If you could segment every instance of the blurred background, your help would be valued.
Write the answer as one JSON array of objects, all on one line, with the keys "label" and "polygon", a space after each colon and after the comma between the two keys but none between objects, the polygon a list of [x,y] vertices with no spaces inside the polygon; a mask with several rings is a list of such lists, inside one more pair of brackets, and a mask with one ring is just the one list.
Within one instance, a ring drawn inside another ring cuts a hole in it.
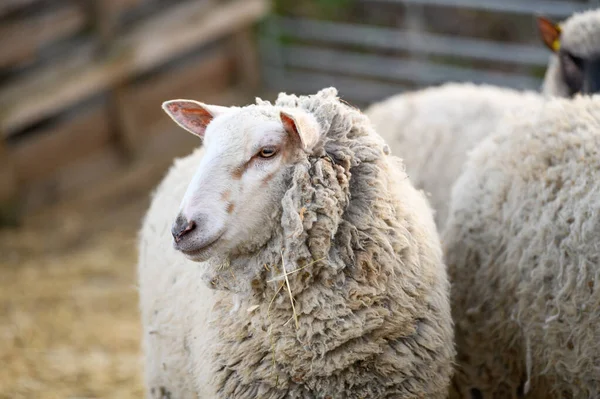
[{"label": "blurred background", "polygon": [[279,91],[310,93],[327,86],[337,86],[343,99],[359,107],[400,92],[450,81],[469,81],[538,91],[549,55],[538,36],[534,16],[544,15],[558,21],[575,12],[599,6],[599,0],[126,0],[0,0],[0,398],[130,398],[143,396],[136,277],[136,236],[152,191],[175,158],[189,154],[199,141],[173,124],[159,108],[164,99],[189,98],[221,105],[243,105],[257,96],[272,100]]}]

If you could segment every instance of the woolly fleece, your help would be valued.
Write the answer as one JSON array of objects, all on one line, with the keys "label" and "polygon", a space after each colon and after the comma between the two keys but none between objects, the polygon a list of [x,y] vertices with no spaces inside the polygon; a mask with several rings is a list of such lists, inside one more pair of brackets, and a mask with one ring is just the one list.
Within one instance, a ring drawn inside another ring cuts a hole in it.
[{"label": "woolly fleece", "polygon": [[542,96],[533,92],[525,92],[486,85],[450,83],[439,86],[397,95],[369,107],[365,112],[371,120],[376,130],[390,146],[393,154],[402,158],[406,166],[408,175],[417,188],[427,191],[432,207],[436,210],[435,219],[439,228],[443,227],[446,219],[451,188],[460,173],[468,151],[494,130],[497,125],[506,117],[524,107],[531,109],[535,104],[543,102]]},{"label": "woolly fleece", "polygon": [[[449,306],[449,286],[431,210],[423,194],[412,187],[398,158],[384,154],[384,144],[364,115],[339,101],[336,90],[329,87],[310,97],[281,94],[274,105],[260,100],[253,107],[264,107],[265,112],[275,112],[281,107],[300,107],[316,117],[322,129],[321,145],[289,169],[289,187],[275,216],[279,221],[268,242],[252,257],[229,260],[223,268],[210,262],[201,264],[190,262],[172,249],[169,227],[175,217],[182,196],[202,156],[202,149],[175,163],[156,192],[141,231],[139,273],[144,349],[149,397],[204,398],[446,398],[454,354],[453,331]],[[290,300],[281,280],[283,265],[289,271],[302,269],[289,277],[299,323],[296,330]],[[235,281],[241,276],[253,275],[252,281]]]},{"label": "woolly fleece", "polygon": [[[566,50],[576,56],[583,58],[600,57],[600,9],[575,14],[561,24],[561,34],[560,38],[561,48]],[[543,94],[551,96],[566,97],[570,96],[569,89],[564,81],[559,60],[556,54],[552,54],[549,63],[542,88]]]},{"label": "woolly fleece", "polygon": [[452,283],[452,302],[458,349],[458,366],[453,386],[462,393],[453,392],[455,398],[599,398],[600,391],[600,96],[553,100],[540,110],[526,110],[473,150],[453,190],[449,221],[442,237]]}]

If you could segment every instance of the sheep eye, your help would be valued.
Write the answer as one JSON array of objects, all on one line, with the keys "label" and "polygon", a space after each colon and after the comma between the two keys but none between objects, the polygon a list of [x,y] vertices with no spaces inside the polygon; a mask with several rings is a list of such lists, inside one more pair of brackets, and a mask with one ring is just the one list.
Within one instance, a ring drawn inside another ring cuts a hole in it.
[{"label": "sheep eye", "polygon": [[262,158],[269,158],[273,157],[276,153],[277,152],[275,148],[273,147],[265,147],[261,149],[258,155]]}]

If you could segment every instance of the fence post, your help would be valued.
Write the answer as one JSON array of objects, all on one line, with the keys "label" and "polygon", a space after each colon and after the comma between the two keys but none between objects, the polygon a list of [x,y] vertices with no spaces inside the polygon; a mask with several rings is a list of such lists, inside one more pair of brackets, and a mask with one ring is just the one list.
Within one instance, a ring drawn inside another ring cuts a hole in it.
[{"label": "fence post", "polygon": [[[127,82],[116,82],[111,84],[108,90],[107,107],[107,117],[113,133],[114,142],[123,157],[125,161],[129,161],[135,156],[135,143],[133,139],[133,133],[131,130],[131,123],[124,111],[124,92]],[[94,25],[99,55],[104,56],[110,51],[110,47],[117,35],[118,23],[118,19],[120,8],[117,2],[106,0],[94,0],[90,12],[90,19]]]},{"label": "fence post", "polygon": [[2,133],[0,130],[0,226],[13,226],[17,224],[19,220],[18,184],[15,167],[10,153],[2,137]]},{"label": "fence post", "polygon": [[[405,4],[405,8],[404,23],[406,30],[411,33],[409,40],[414,42],[424,30],[423,28],[424,24],[424,20],[423,16],[424,12],[424,8],[422,5],[414,4]],[[415,51],[410,51],[410,57],[414,59],[423,61],[428,59],[429,57],[422,53]]]},{"label": "fence post", "polygon": [[286,68],[281,41],[281,31],[279,25],[281,22],[278,17],[271,15],[266,18],[262,25],[259,40],[259,50],[263,61],[262,68],[262,74],[263,80],[269,90],[276,89],[280,91],[280,86],[285,82],[286,76]]},{"label": "fence post", "polygon": [[230,46],[231,50],[234,54],[236,74],[239,80],[240,87],[247,93],[255,93],[258,89],[260,85],[260,66],[257,47],[255,43],[255,36],[251,26],[243,29],[233,34],[230,40]]}]

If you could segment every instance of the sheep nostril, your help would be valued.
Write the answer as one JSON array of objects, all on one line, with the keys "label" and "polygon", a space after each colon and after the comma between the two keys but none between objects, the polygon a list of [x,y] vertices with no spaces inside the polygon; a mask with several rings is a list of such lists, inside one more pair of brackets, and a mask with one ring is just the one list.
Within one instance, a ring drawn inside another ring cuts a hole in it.
[{"label": "sheep nostril", "polygon": [[184,218],[180,216],[177,219],[172,229],[172,234],[174,239],[176,243],[181,241],[184,236],[195,229],[196,225],[195,221],[188,221]]}]

